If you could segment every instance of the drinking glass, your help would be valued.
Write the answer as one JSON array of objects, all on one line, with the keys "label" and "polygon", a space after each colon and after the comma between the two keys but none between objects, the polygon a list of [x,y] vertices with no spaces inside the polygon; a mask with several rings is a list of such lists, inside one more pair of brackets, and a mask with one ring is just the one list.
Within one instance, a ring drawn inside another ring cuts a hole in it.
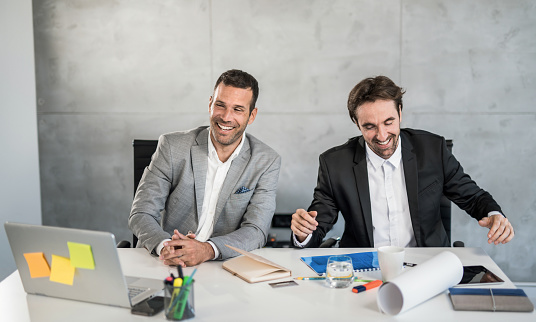
[{"label": "drinking glass", "polygon": [[345,288],[351,285],[353,281],[354,274],[352,260],[349,256],[336,256],[332,256],[328,258],[327,266],[326,271],[326,285],[331,288]]}]

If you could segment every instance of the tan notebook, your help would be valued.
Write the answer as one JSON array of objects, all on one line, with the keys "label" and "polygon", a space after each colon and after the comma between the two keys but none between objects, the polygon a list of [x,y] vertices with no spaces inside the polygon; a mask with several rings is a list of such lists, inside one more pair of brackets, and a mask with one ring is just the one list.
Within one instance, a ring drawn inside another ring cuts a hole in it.
[{"label": "tan notebook", "polygon": [[243,255],[225,261],[222,266],[226,270],[250,283],[254,283],[282,278],[291,276],[291,271],[260,256],[239,249],[228,245],[225,245]]}]

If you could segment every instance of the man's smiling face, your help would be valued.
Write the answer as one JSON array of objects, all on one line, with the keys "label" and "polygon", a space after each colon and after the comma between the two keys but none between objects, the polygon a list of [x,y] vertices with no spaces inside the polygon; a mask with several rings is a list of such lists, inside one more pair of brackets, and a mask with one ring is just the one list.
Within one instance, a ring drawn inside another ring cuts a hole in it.
[{"label": "man's smiling face", "polygon": [[236,147],[240,142],[242,136],[248,124],[250,124],[254,121],[257,111],[256,107],[250,114],[250,106],[253,94],[251,89],[244,89],[225,85],[221,82],[214,92],[214,96],[210,98],[209,105],[211,135],[211,139],[216,149],[231,147]]},{"label": "man's smiling face", "polygon": [[401,115],[397,111],[394,100],[377,100],[373,102],[367,102],[358,107],[356,113],[358,123],[358,127],[362,133],[367,144],[376,154],[384,159],[389,159],[395,151],[398,145],[400,130]]}]

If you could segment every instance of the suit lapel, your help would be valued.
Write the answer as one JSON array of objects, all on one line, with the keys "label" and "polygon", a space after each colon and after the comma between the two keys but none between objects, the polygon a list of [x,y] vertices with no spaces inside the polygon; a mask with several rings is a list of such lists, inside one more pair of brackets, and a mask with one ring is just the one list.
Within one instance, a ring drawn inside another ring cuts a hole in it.
[{"label": "suit lapel", "polygon": [[[369,241],[372,247],[374,245],[372,221],[371,204],[371,200],[369,188],[367,167],[365,145],[364,137],[360,137],[357,144],[354,159],[355,164],[353,168],[357,190],[357,194],[360,201],[363,219],[365,223]],[[353,214],[358,215],[357,209]]]},{"label": "suit lapel", "polygon": [[[240,177],[243,173],[250,159],[251,155],[249,141],[246,135],[244,143],[241,150],[239,154],[232,162],[225,179],[220,192],[217,203],[214,216],[214,223],[216,223],[227,201],[230,197],[233,192],[234,194],[233,188],[236,187],[238,181]],[[245,187],[252,189],[255,187]]]},{"label": "suit lapel", "polygon": [[417,160],[416,155],[413,150],[413,146],[409,140],[402,131],[400,135],[402,142],[402,156],[408,201],[412,225],[417,246],[423,246],[420,237],[420,222],[418,216],[418,181]]},{"label": "suit lapel", "polygon": [[191,149],[192,166],[193,170],[197,210],[198,218],[202,212],[206,181],[206,175],[208,167],[208,128],[199,133],[196,139],[197,145],[193,145]]}]

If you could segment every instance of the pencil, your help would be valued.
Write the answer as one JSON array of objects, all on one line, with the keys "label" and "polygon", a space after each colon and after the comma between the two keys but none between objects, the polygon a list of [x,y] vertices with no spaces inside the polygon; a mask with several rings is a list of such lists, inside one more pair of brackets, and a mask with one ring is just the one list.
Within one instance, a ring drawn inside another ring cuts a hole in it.
[{"label": "pencil", "polygon": [[[293,279],[300,280],[324,280],[327,278],[323,276],[315,276],[313,277],[296,277]],[[371,280],[361,279],[358,277],[354,277],[354,282],[364,282],[366,283],[374,281],[375,280]]]}]

